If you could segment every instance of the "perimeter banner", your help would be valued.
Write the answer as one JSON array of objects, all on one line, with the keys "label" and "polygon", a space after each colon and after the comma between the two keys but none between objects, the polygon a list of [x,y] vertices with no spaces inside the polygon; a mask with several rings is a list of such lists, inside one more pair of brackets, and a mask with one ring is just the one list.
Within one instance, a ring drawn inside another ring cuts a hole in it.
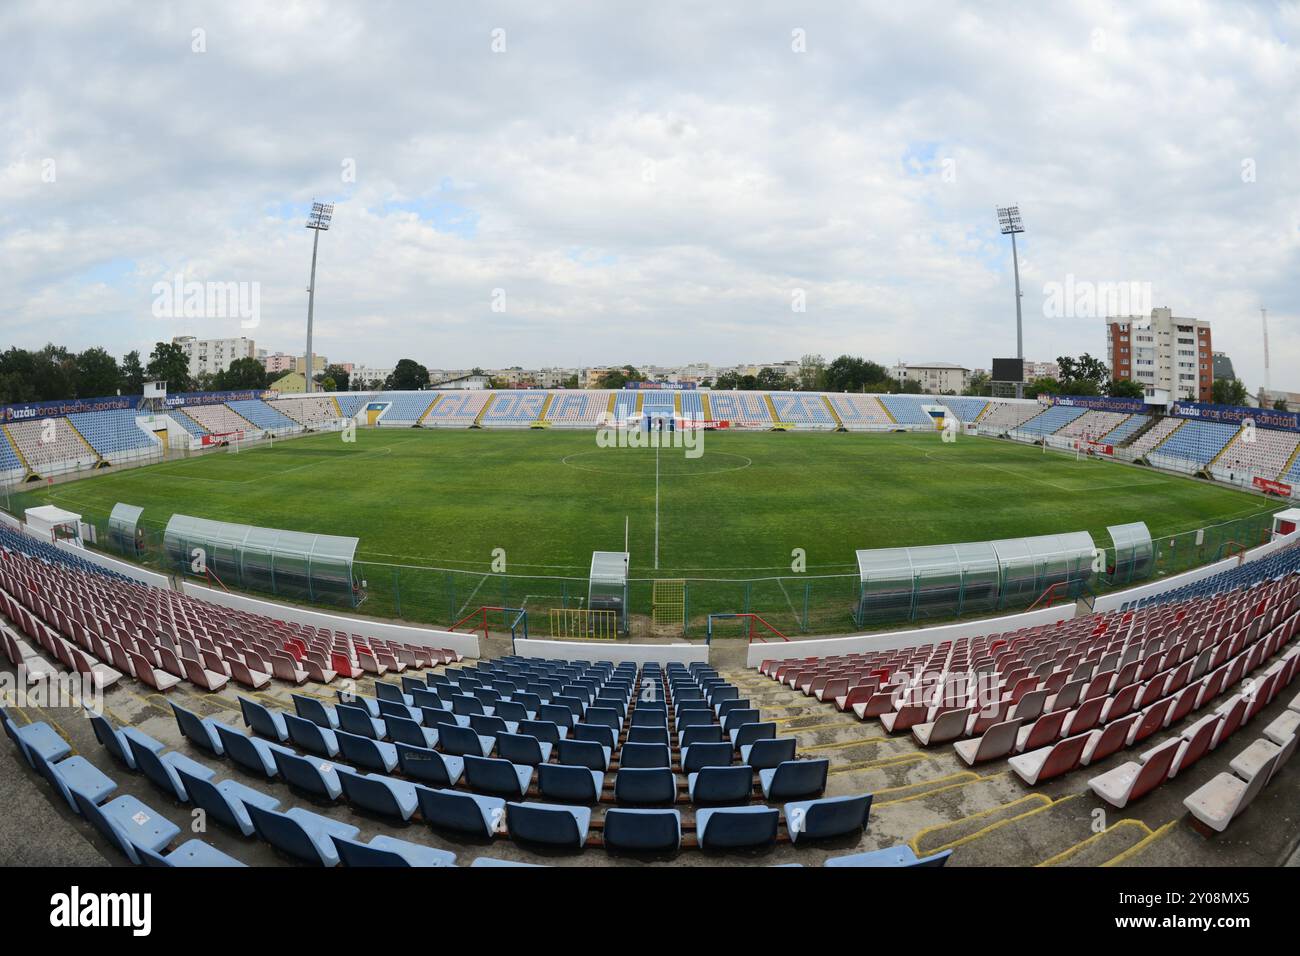
[{"label": "perimeter banner", "polygon": [[1193,402],[1172,403],[1169,408],[1170,415],[1177,417],[1238,425],[1247,420],[1253,421],[1257,427],[1300,432],[1300,413],[1267,409]]}]

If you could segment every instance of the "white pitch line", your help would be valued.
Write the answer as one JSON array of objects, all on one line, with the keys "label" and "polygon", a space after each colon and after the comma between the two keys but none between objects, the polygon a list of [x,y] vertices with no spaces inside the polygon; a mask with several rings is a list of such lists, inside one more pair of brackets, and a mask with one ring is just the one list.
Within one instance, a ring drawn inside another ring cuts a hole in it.
[{"label": "white pitch line", "polygon": [[660,489],[659,485],[660,477],[660,445],[656,443],[655,501],[655,534],[654,557],[654,566],[655,570],[659,570],[659,543],[660,523],[659,519],[660,501]]}]

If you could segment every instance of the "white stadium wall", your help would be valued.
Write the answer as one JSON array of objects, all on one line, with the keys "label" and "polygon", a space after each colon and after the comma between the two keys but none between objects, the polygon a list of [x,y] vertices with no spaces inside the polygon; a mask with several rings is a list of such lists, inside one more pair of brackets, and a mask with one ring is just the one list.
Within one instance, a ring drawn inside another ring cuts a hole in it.
[{"label": "white stadium wall", "polygon": [[519,639],[514,642],[514,653],[519,656],[534,658],[560,658],[572,660],[607,660],[614,663],[631,662],[639,664],[680,662],[686,664],[698,662],[707,663],[709,659],[709,646],[700,644],[643,645],[608,642],[562,641],[539,639]]},{"label": "white stadium wall", "polygon": [[139,566],[115,559],[99,552],[77,546],[63,540],[56,540],[53,545],[59,549],[96,565],[130,578],[146,585],[166,590],[172,590],[168,576],[147,570]]}]

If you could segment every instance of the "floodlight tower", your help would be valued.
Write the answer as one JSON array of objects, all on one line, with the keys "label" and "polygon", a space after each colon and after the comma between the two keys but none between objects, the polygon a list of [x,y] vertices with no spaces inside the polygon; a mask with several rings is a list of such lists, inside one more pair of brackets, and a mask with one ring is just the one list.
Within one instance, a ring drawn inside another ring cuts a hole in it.
[{"label": "floodlight tower", "polygon": [[1262,306],[1260,310],[1262,319],[1263,333],[1264,363],[1264,376],[1265,384],[1264,388],[1268,398],[1272,399],[1271,390],[1271,376],[1268,331],[1267,309]]},{"label": "floodlight tower", "polygon": [[305,391],[309,393],[314,391],[314,358],[312,344],[312,337],[314,306],[314,293],[318,243],[320,233],[329,229],[335,204],[313,202],[312,210],[305,227],[314,231],[310,284],[308,289],[309,299],[307,325],[305,381]]},{"label": "floodlight tower", "polygon": [[1024,231],[1017,205],[998,207],[997,212],[1002,235],[1011,235],[1013,255],[1013,266],[1015,281],[1017,332],[1017,356],[1021,364],[1021,380],[1017,382],[1016,397],[1023,398],[1023,334],[1021,300],[1016,243],[1015,235]]}]

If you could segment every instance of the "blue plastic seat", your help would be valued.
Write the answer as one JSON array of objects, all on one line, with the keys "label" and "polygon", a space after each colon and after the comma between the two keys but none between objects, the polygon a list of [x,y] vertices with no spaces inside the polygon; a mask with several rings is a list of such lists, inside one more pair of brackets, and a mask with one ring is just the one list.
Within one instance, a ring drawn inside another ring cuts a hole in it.
[{"label": "blue plastic seat", "polygon": [[439,736],[442,752],[454,755],[488,757],[495,747],[495,737],[478,735],[472,728],[447,725],[443,725],[439,730]]},{"label": "blue plastic seat", "polygon": [[160,867],[214,868],[227,867],[246,867],[246,864],[230,856],[198,838],[193,838],[165,855],[139,846],[134,847],[145,866]]},{"label": "blue plastic seat", "polygon": [[454,787],[459,781],[463,773],[464,765],[463,758],[457,756],[444,754],[429,748],[416,747],[399,742],[395,747],[399,764],[405,776],[441,787]]},{"label": "blue plastic seat", "polygon": [[898,846],[826,859],[822,865],[829,867],[943,867],[953,851],[948,850],[923,858],[917,858],[914,851],[907,844]]},{"label": "blue plastic seat", "polygon": [[375,740],[383,739],[386,734],[386,727],[384,721],[371,717],[368,711],[363,707],[352,704],[340,704],[334,709],[338,720],[338,730],[365,737]]},{"label": "blue plastic seat", "polygon": [[391,715],[385,715],[384,720],[388,738],[393,742],[403,742],[411,745],[431,748],[436,747],[439,739],[437,730],[432,728],[423,726],[420,722],[404,717]]},{"label": "blue plastic seat", "polygon": [[772,800],[787,800],[821,796],[825,789],[830,760],[824,759],[784,761],[776,767],[758,770],[765,799]]},{"label": "blue plastic seat", "polygon": [[720,720],[724,719],[732,711],[738,709],[749,709],[750,705],[748,699],[741,699],[737,697],[723,699],[715,704],[714,710]]},{"label": "blue plastic seat", "polygon": [[315,756],[301,756],[293,753],[276,751],[273,756],[280,774],[286,782],[306,792],[331,801],[337,800],[342,793],[341,774],[353,772],[351,767]]},{"label": "blue plastic seat", "polygon": [[575,716],[570,708],[562,704],[548,702],[541,705],[537,712],[537,719],[552,722],[563,728],[571,728],[576,722]]},{"label": "blue plastic seat", "polygon": [[75,789],[94,802],[99,803],[118,789],[118,784],[80,755],[69,756],[58,762],[47,761],[40,750],[32,749],[31,754],[35,767],[60,794],[74,812],[78,809],[72,793]]},{"label": "blue plastic seat", "polygon": [[283,715],[289,734],[289,738],[296,746],[312,753],[331,758],[339,754],[339,747],[334,731],[330,728],[321,726],[307,719],[287,713]]},{"label": "blue plastic seat", "polygon": [[159,754],[131,739],[129,745],[138,768],[153,784],[180,802],[188,802],[187,793],[177,771],[182,770],[197,778],[210,780],[216,773],[210,768],[198,763],[177,751]]},{"label": "blue plastic seat", "polygon": [[604,725],[595,725],[582,722],[573,725],[571,737],[575,740],[590,742],[613,749],[617,746],[618,734],[614,729]]},{"label": "blue plastic seat", "polygon": [[432,689],[426,689],[422,690],[417,688],[409,691],[412,701],[413,706],[420,708],[429,707],[437,709],[447,709],[441,697]]},{"label": "blue plastic seat", "polygon": [[619,752],[620,762],[620,768],[644,768],[671,767],[671,760],[669,748],[663,745],[630,743],[624,745]]},{"label": "blue plastic seat", "polygon": [[620,714],[614,708],[602,706],[591,706],[587,710],[584,720],[587,724],[603,726],[611,729],[616,736],[622,729],[622,720]]},{"label": "blue plastic seat", "polygon": [[791,840],[796,843],[802,839],[819,839],[840,836],[852,833],[860,834],[866,828],[872,799],[871,793],[854,796],[834,797],[807,801],[787,802],[784,807],[784,815]]},{"label": "blue plastic seat", "polygon": [[588,741],[561,739],[558,748],[558,759],[561,764],[583,766],[593,770],[607,771],[609,767],[612,751],[610,747]]},{"label": "blue plastic seat", "polygon": [[261,773],[269,779],[278,775],[279,771],[275,763],[273,755],[276,750],[286,753],[293,753],[289,749],[275,743],[255,737],[251,737],[228,725],[218,723],[214,725],[226,754],[237,764],[254,773]]},{"label": "blue plastic seat", "polygon": [[291,694],[291,698],[294,702],[296,714],[303,719],[311,721],[321,727],[331,729],[337,729],[339,725],[337,713],[335,708],[324,704],[315,698],[297,694]]},{"label": "blue plastic seat", "polygon": [[652,709],[644,705],[639,705],[631,712],[630,727],[642,727],[667,728],[667,714],[665,710]]},{"label": "blue plastic seat", "polygon": [[776,735],[776,725],[773,721],[764,723],[747,723],[735,728],[730,731],[730,737],[733,747],[738,751],[745,746],[764,739],[774,739]]},{"label": "blue plastic seat", "polygon": [[506,733],[497,736],[497,750],[501,757],[517,765],[536,766],[548,762],[552,749],[552,745],[527,735]]},{"label": "blue plastic seat", "polygon": [[417,785],[417,798],[422,817],[431,827],[475,834],[482,837],[491,838],[502,828],[506,804],[502,798],[460,792],[446,789],[434,789]]},{"label": "blue plastic seat", "polygon": [[179,827],[133,796],[123,795],[101,806],[83,794],[72,791],[77,811],[137,866],[142,862],[136,850],[136,846],[157,852],[169,844],[181,831]]},{"label": "blue plastic seat", "polygon": [[486,857],[477,857],[470,865],[471,868],[508,867],[543,867],[546,865]]},{"label": "blue plastic seat", "polygon": [[583,806],[567,806],[531,802],[527,803],[509,802],[506,806],[506,822],[510,835],[517,841],[569,847],[579,849],[585,844],[590,825],[591,810]]},{"label": "blue plastic seat", "polygon": [[115,728],[106,717],[96,714],[90,714],[93,729],[99,743],[117,760],[132,770],[137,769],[128,741],[132,739],[158,753],[165,749],[163,744],[133,727]]},{"label": "blue plastic seat", "polygon": [[336,699],[339,704],[364,707],[371,717],[377,718],[381,716],[380,701],[376,698],[343,690],[335,690]]},{"label": "blue plastic seat", "polygon": [[412,843],[384,835],[376,835],[367,844],[338,836],[332,836],[341,864],[350,867],[454,867],[456,858],[454,853],[419,844]]},{"label": "blue plastic seat", "polygon": [[675,802],[677,795],[676,777],[671,770],[664,767],[642,768],[630,768],[623,767],[616,774],[614,796],[618,804],[661,804]]},{"label": "blue plastic seat", "polygon": [[484,715],[470,715],[470,727],[481,736],[495,737],[503,733],[515,733],[517,729],[517,723],[511,721],[507,721],[495,715],[490,716]]},{"label": "blue plastic seat", "polygon": [[657,727],[640,726],[628,728],[626,743],[635,743],[654,744],[668,746],[671,741],[666,726]]},{"label": "blue plastic seat", "polygon": [[690,744],[681,750],[682,772],[689,775],[697,772],[705,767],[728,767],[733,763],[734,752],[730,743],[720,742]]},{"label": "blue plastic seat", "polygon": [[283,813],[250,805],[248,809],[258,836],[286,854],[308,862],[330,867],[338,865],[339,855],[331,837],[337,836],[353,840],[359,833],[358,827],[295,807]]},{"label": "blue plastic seat", "polygon": [[[375,695],[380,701],[385,700],[408,705],[413,705],[414,701],[410,695],[404,691],[402,687],[375,679],[374,683]],[[403,684],[408,680],[415,680],[411,678],[403,678]]]},{"label": "blue plastic seat", "polygon": [[398,764],[397,748],[394,744],[340,730],[335,733],[340,749],[341,756],[351,764],[369,770],[384,773],[390,773]]},{"label": "blue plastic seat", "polygon": [[268,708],[261,704],[238,695],[239,702],[245,725],[260,735],[282,742],[288,741],[288,731],[282,712]]},{"label": "blue plastic seat", "polygon": [[518,798],[525,796],[529,787],[533,772],[532,765],[516,765],[505,759],[465,755],[464,762],[466,783],[474,792],[488,793]]},{"label": "blue plastic seat", "polygon": [[30,751],[37,751],[48,760],[60,760],[71,753],[71,746],[47,723],[43,721],[31,723],[20,727],[0,708],[0,721],[4,724],[6,732],[11,738],[28,764],[35,767]]},{"label": "blue plastic seat", "polygon": [[714,716],[710,710],[704,709],[697,710],[684,710],[678,713],[676,720],[676,725],[679,732],[685,728],[710,725],[714,724]]},{"label": "blue plastic seat", "polygon": [[604,784],[604,772],[579,765],[555,764],[545,763],[538,766],[538,786],[541,796],[549,800],[592,804],[599,800]]},{"label": "blue plastic seat", "polygon": [[223,746],[214,726],[216,722],[211,718],[203,718],[169,700],[181,734],[199,747],[219,756],[224,756]]},{"label": "blue plastic seat", "polygon": [[679,728],[679,746],[684,748],[700,744],[724,742],[721,726],[717,724],[704,724]]},{"label": "blue plastic seat", "polygon": [[753,768],[744,764],[722,766],[706,766],[688,776],[688,787],[690,798],[696,804],[742,803],[753,797]]},{"label": "blue plastic seat", "polygon": [[404,703],[390,700],[378,700],[375,704],[375,712],[370,715],[379,720],[389,716],[399,717],[419,721],[424,720],[422,707],[408,705]]},{"label": "blue plastic seat", "polygon": [[782,762],[794,760],[797,742],[795,737],[761,739],[740,748],[741,760],[756,769],[768,769],[777,767]]},{"label": "blue plastic seat", "polygon": [[734,730],[745,724],[755,723],[759,721],[760,714],[757,708],[736,708],[720,721],[724,732],[729,734]]},{"label": "blue plastic seat", "polygon": [[744,806],[698,810],[696,814],[696,827],[699,844],[704,849],[748,847],[770,844],[776,840],[780,814],[777,809],[761,806]]},{"label": "blue plastic seat", "polygon": [[338,777],[345,797],[352,805],[382,815],[406,821],[413,815],[418,805],[415,784],[380,774],[339,773]]},{"label": "blue plastic seat", "polygon": [[467,716],[457,715],[448,710],[429,707],[422,707],[420,711],[424,728],[438,729],[442,726],[469,728],[469,720]]},{"label": "blue plastic seat", "polygon": [[605,846],[610,849],[641,851],[674,850],[680,849],[681,837],[681,819],[678,811],[671,809],[645,809],[611,808],[605,813],[603,833]]},{"label": "blue plastic seat", "polygon": [[281,803],[278,799],[249,787],[231,778],[215,785],[211,780],[192,775],[184,770],[177,770],[178,774],[187,792],[190,802],[202,809],[217,822],[250,837],[254,831],[246,806],[253,805],[270,810],[277,809]]}]

